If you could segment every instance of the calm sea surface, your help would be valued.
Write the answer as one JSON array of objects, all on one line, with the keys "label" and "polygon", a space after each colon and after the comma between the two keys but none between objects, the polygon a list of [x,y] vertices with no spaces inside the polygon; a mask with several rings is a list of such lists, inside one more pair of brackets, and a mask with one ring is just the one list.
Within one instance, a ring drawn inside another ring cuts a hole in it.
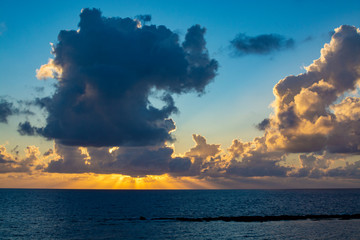
[{"label": "calm sea surface", "polygon": [[360,189],[328,190],[169,190],[130,191],[118,190],[46,190],[0,189],[0,239],[203,239],[360,239],[360,219],[346,220],[333,219],[272,221],[262,222],[246,222],[204,221],[200,222],[186,221],[180,221],[179,218],[187,218],[194,219],[243,216],[316,215],[360,214]]}]

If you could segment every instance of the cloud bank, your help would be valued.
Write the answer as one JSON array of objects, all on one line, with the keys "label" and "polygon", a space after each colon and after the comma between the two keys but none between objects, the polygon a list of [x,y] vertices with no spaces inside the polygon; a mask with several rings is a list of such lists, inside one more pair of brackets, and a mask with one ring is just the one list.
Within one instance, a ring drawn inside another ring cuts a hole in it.
[{"label": "cloud bank", "polygon": [[169,147],[118,147],[114,148],[100,147],[86,147],[88,148],[81,147],[67,146],[60,144],[55,144],[55,152],[58,157],[51,161],[43,171],[55,173],[84,173],[88,172],[104,174],[122,174],[137,177],[142,177],[148,175],[161,175],[167,173],[172,173],[176,174],[187,171],[190,167],[191,163],[190,159],[186,157],[172,157],[174,150]]},{"label": "cloud bank", "polygon": [[211,177],[215,178],[220,177],[254,177],[273,176],[284,177],[291,168],[279,165],[279,163],[285,161],[285,154],[280,152],[269,152],[266,146],[263,138],[257,138],[252,142],[243,142],[235,139],[226,153],[221,150],[220,145],[214,144],[208,144],[204,136],[194,134],[193,139],[195,143],[194,147],[184,154],[179,156],[174,155],[174,150],[168,146],[156,147],[117,147],[113,148],[103,147],[83,147],[67,146],[60,144],[55,145],[55,159],[50,161],[44,171],[55,173],[84,173],[88,172],[108,174],[115,173],[127,175],[135,177],[142,177],[148,175],[161,175],[166,173],[173,176],[192,176],[202,178]]},{"label": "cloud bank", "polygon": [[[209,144],[203,136],[193,135],[195,145],[189,151],[182,155],[174,155],[174,150],[169,147],[115,147],[111,148],[103,147],[78,147],[55,144],[54,149],[49,149],[42,156],[38,148],[31,146],[25,149],[26,157],[19,158],[19,153],[7,153],[5,146],[0,146],[0,173],[21,173],[36,174],[56,173],[79,174],[87,173],[104,174],[120,174],[135,177],[142,177],[167,174],[168,177],[177,178],[190,177],[197,180],[207,181],[225,186],[229,184],[234,187],[236,183],[259,184],[266,185],[266,181],[278,182],[279,184],[287,179],[294,184],[295,179],[314,179],[311,181],[317,181],[321,179],[360,179],[360,161],[346,162],[343,155],[331,154],[326,152],[322,154],[311,153],[298,155],[298,160],[301,166],[297,167],[287,165],[286,160],[287,154],[283,152],[271,152],[266,146],[264,137],[257,138],[249,142],[234,140],[230,147],[224,152],[218,144]],[[338,161],[345,162],[345,166],[336,166]],[[287,186],[285,182],[281,185]]]}]

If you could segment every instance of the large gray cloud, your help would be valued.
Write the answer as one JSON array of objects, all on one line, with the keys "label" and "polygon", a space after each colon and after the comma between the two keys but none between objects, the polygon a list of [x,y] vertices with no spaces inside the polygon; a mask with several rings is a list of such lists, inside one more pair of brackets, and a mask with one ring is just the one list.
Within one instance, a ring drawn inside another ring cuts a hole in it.
[{"label": "large gray cloud", "polygon": [[[183,43],[179,43],[179,36],[164,26],[147,25],[139,26],[139,21],[128,18],[110,18],[102,17],[100,11],[96,9],[84,9],[80,15],[79,31],[60,31],[58,38],[58,43],[54,46],[53,53],[56,57],[37,71],[38,78],[54,77],[58,79],[55,93],[51,98],[39,99],[38,103],[45,107],[48,113],[45,128],[33,128],[35,133],[39,134],[49,139],[55,139],[59,144],[81,146],[133,146],[160,145],[165,141],[172,141],[173,137],[168,133],[175,129],[175,123],[168,117],[178,111],[171,94],[181,94],[193,91],[202,94],[209,83],[214,79],[218,66],[217,62],[209,57],[204,36],[206,29],[196,25],[189,28]],[[155,92],[160,93],[160,99],[165,105],[161,108],[153,107],[148,97]],[[27,124],[19,124],[19,131],[23,133],[32,133],[28,128]],[[150,16],[144,16],[140,19],[145,22],[150,20]]]},{"label": "large gray cloud", "polygon": [[277,34],[264,34],[252,37],[243,33],[239,34],[230,42],[235,54],[239,56],[252,54],[263,55],[269,54],[275,51],[278,51],[293,48],[296,42],[291,38],[287,38],[281,35]]}]

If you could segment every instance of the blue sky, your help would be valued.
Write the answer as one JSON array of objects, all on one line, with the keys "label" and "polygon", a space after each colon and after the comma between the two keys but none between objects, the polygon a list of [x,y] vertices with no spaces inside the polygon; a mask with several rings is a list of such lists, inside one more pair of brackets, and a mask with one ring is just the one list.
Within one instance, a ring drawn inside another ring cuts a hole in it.
[{"label": "blue sky", "polygon": [[[240,1],[71,1],[52,2],[44,1],[12,1],[2,0],[0,4],[0,74],[0,96],[13,100],[30,100],[37,96],[45,96],[53,93],[55,80],[37,80],[35,71],[52,57],[50,43],[57,43],[57,36],[60,30],[78,30],[79,15],[82,8],[99,8],[105,17],[133,18],[140,14],[150,14],[152,18],[151,24],[164,25],[179,35],[182,42],[188,28],[195,24],[199,24],[207,29],[205,36],[210,57],[218,61],[219,67],[215,80],[206,87],[206,93],[200,97],[193,93],[173,96],[180,113],[171,115],[177,126],[175,147],[175,152],[180,154],[189,150],[194,144],[191,134],[199,134],[206,137],[208,143],[220,144],[225,150],[235,138],[248,141],[264,134],[254,127],[274,111],[269,105],[274,101],[273,88],[278,81],[290,75],[297,75],[305,72],[304,68],[320,57],[320,51],[324,44],[330,42],[331,31],[343,24],[359,27],[360,19],[360,3],[356,1]],[[244,33],[249,36],[256,36],[264,34],[278,34],[296,41],[293,48],[264,55],[250,55],[236,56],[229,43],[240,33]],[[39,147],[42,152],[53,146],[53,142],[38,136],[20,136],[16,130],[19,123],[27,119],[39,124],[44,124],[44,117],[38,112],[33,116],[11,115],[8,124],[0,124],[0,144],[7,144],[7,148],[11,149],[18,145],[21,150],[31,144]],[[46,87],[42,94],[36,92],[36,87]]]}]

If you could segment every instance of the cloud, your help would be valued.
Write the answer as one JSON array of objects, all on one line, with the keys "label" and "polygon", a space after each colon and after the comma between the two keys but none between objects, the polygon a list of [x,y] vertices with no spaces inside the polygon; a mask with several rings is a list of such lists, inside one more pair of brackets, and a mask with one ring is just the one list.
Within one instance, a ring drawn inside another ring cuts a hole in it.
[{"label": "cloud", "polygon": [[174,151],[172,148],[164,146],[160,147],[120,147],[115,149],[104,147],[79,147],[62,145],[57,143],[55,146],[55,153],[59,156],[57,159],[50,161],[45,171],[47,172],[68,173],[84,173],[89,172],[107,174],[112,174],[114,173],[127,175],[135,177],[140,177],[148,175],[161,175],[167,173],[173,173],[177,174],[186,171],[190,168],[191,162],[189,158],[185,157],[171,157]]},{"label": "cloud", "polygon": [[186,176],[196,176],[200,178],[219,178],[250,177],[276,176],[281,177],[285,177],[290,169],[292,168],[279,165],[280,162],[284,162],[286,154],[282,152],[271,152],[267,149],[264,138],[256,138],[252,141],[248,142],[243,142],[237,139],[233,140],[232,144],[225,153],[221,150],[220,145],[214,144],[208,144],[203,136],[193,134],[193,138],[195,142],[195,146],[185,153],[185,156],[191,158],[192,164],[188,172],[182,174]]},{"label": "cloud", "polygon": [[141,27],[148,22],[150,22],[152,18],[152,16],[148,14],[144,14],[146,15],[138,15],[134,18],[138,21],[137,27],[141,28],[139,27]]},{"label": "cloud", "polygon": [[134,18],[137,19],[141,21],[147,22],[151,21],[152,18],[151,15],[147,14],[143,15],[138,15]]},{"label": "cloud", "polygon": [[243,33],[240,33],[230,42],[236,56],[240,56],[253,54],[260,55],[265,55],[277,51],[289,49],[294,47],[295,41],[291,38],[287,38],[281,35],[277,34],[265,34],[252,37],[247,35]]},{"label": "cloud", "polygon": [[245,177],[264,176],[272,176],[285,177],[287,173],[292,168],[279,165],[279,163],[285,161],[285,153],[281,152],[273,152],[268,149],[265,143],[265,138],[263,137],[261,138],[256,138],[251,142],[242,142],[238,140],[234,140],[228,151],[230,153],[229,160],[230,163],[226,169],[226,173],[230,175],[241,176]]},{"label": "cloud", "polygon": [[45,157],[50,155],[54,153],[53,150],[54,149],[48,149],[43,155],[44,157],[45,155]]},{"label": "cloud", "polygon": [[0,123],[8,123],[8,118],[13,115],[17,115],[21,114],[28,115],[33,115],[33,112],[30,111],[26,105],[25,107],[22,101],[9,101],[5,99],[0,97]]},{"label": "cloud", "polygon": [[[129,18],[112,18],[102,17],[100,11],[96,9],[83,9],[80,15],[79,30],[61,31],[58,37],[58,43],[53,46],[54,59],[41,66],[37,73],[38,79],[52,77],[58,80],[55,93],[52,97],[37,100],[47,110],[48,114],[45,127],[37,128],[32,127],[33,131],[22,132],[32,134],[38,134],[49,139],[54,139],[60,144],[72,146],[136,146],[161,145],[166,141],[170,142],[174,140],[170,134],[175,128],[175,124],[170,116],[178,111],[171,95],[192,92],[203,94],[207,85],[214,79],[218,66],[217,61],[209,57],[204,36],[206,29],[196,25],[189,28],[185,36],[185,40],[181,45],[178,35],[162,25],[158,26],[150,25],[138,26],[137,21]],[[155,91],[165,106],[159,108],[152,106],[148,97]],[[146,22],[150,17],[144,16],[140,18]]]},{"label": "cloud", "polygon": [[35,135],[35,134],[37,130],[37,128],[32,126],[31,125],[29,121],[24,121],[26,122],[20,123],[18,125],[18,130],[17,130],[20,134],[21,135]]},{"label": "cloud", "polygon": [[213,157],[220,153],[221,152],[220,147],[220,145],[214,144],[207,144],[205,137],[201,136],[202,135],[193,134],[193,139],[196,145],[187,152],[186,151],[185,156],[190,157],[201,157],[205,158],[209,156],[212,157]]},{"label": "cloud", "polygon": [[0,99],[0,123],[7,123],[8,121],[8,117],[14,114],[17,111],[14,108],[12,103],[7,101],[4,99]]},{"label": "cloud", "polygon": [[[213,171],[217,172],[221,169],[223,162],[221,158],[220,159],[220,154],[222,151],[219,144],[208,144],[206,138],[200,135],[194,134],[192,135],[195,145],[189,151],[184,154],[184,156],[190,159],[192,163],[187,172],[182,172],[182,176],[191,176],[204,177],[204,172],[211,172]],[[207,173],[205,175],[209,175]]]},{"label": "cloud", "polygon": [[85,152],[81,151],[79,147],[66,146],[59,144],[55,144],[55,150],[57,157],[55,155],[55,159],[51,160],[48,165],[44,170],[46,172],[69,173],[81,173],[90,172],[90,168],[87,161],[88,157],[87,151]]},{"label": "cloud", "polygon": [[264,131],[270,124],[270,120],[271,119],[267,118],[263,120],[258,124],[257,123],[256,128],[261,131]]},{"label": "cloud", "polygon": [[299,155],[299,159],[301,166],[301,167],[297,169],[293,172],[289,174],[290,176],[295,177],[302,177],[319,178],[325,175],[324,172],[330,167],[331,161],[331,160],[327,153],[320,155],[312,153],[308,154],[301,154]]},{"label": "cloud", "polygon": [[270,123],[265,132],[266,143],[270,149],[282,150],[288,152],[311,152],[326,151],[334,153],[360,153],[360,133],[359,116],[360,106],[358,97],[352,97],[348,95],[357,88],[360,77],[360,30],[352,26],[343,25],[335,30],[330,42],[321,50],[321,56],[306,68],[306,72],[296,76],[289,76],[279,81],[274,88],[275,100],[273,104],[275,114],[270,117]]},{"label": "cloud", "polygon": [[[325,180],[330,178],[343,179],[360,179],[360,161],[348,162],[342,167],[331,167],[337,161],[345,161],[344,155],[326,153],[320,154],[299,154],[300,167],[288,167],[285,162],[287,154],[283,152],[270,152],[266,145],[264,137],[257,138],[249,142],[234,140],[230,147],[225,151],[221,150],[220,145],[214,144],[208,144],[203,136],[194,134],[193,138],[196,145],[182,156],[174,156],[174,149],[166,146],[144,147],[84,147],[68,146],[56,143],[54,149],[50,149],[42,155],[37,147],[30,146],[25,149],[26,157],[19,157],[18,153],[14,155],[7,153],[4,146],[0,146],[0,173],[8,173],[13,172],[34,174],[53,173],[81,174],[85,173],[106,174],[120,174],[135,177],[145,177],[151,175],[164,175],[180,179],[184,177],[190,177],[195,180],[208,181],[219,184],[224,187],[236,186],[232,184],[252,184],[264,186],[275,186],[274,183],[285,186],[287,181],[294,183],[294,179]],[[266,185],[266,181],[270,181],[270,185]]]},{"label": "cloud", "polygon": [[340,167],[328,170],[325,175],[325,176],[329,177],[333,177],[344,178],[344,177],[352,179],[360,179],[360,161],[357,161],[353,163],[349,163],[347,162],[345,167]]},{"label": "cloud", "polygon": [[250,142],[242,142],[238,140],[234,140],[228,151],[224,153],[218,144],[208,144],[203,136],[194,134],[193,138],[196,145],[182,156],[174,156],[174,150],[168,146],[140,147],[119,147],[115,148],[101,147],[83,147],[67,146],[57,143],[55,145],[55,152],[58,157],[50,162],[45,170],[46,172],[69,173],[85,173],[89,172],[103,174],[111,174],[115,173],[137,177],[143,177],[147,175],[158,175],[167,174],[178,177],[185,176],[189,176],[200,178],[238,177],[271,176],[285,177],[287,173],[291,168],[278,165],[285,160],[285,154],[280,152],[268,152],[263,138],[257,138]]},{"label": "cloud", "polygon": [[356,161],[352,163],[345,162],[346,166],[335,167],[331,167],[332,164],[340,160],[344,162],[344,155],[332,154],[325,152],[321,154],[316,154],[312,153],[308,154],[299,154],[299,160],[301,164],[301,167],[289,173],[289,177],[306,178],[314,178],[318,179],[323,178],[327,178],[356,179],[360,179],[360,161]]},{"label": "cloud", "polygon": [[39,79],[56,78],[60,78],[62,74],[62,68],[59,66],[55,64],[53,59],[49,59],[48,63],[40,66],[40,68],[36,70],[36,77]]},{"label": "cloud", "polygon": [[37,170],[41,169],[41,165],[40,152],[38,147],[32,146],[28,146],[25,150],[25,156],[20,159],[16,156],[19,154],[14,155],[10,153],[8,153],[5,146],[4,145],[0,145],[0,173],[21,172],[26,173],[30,173],[36,170]]}]

